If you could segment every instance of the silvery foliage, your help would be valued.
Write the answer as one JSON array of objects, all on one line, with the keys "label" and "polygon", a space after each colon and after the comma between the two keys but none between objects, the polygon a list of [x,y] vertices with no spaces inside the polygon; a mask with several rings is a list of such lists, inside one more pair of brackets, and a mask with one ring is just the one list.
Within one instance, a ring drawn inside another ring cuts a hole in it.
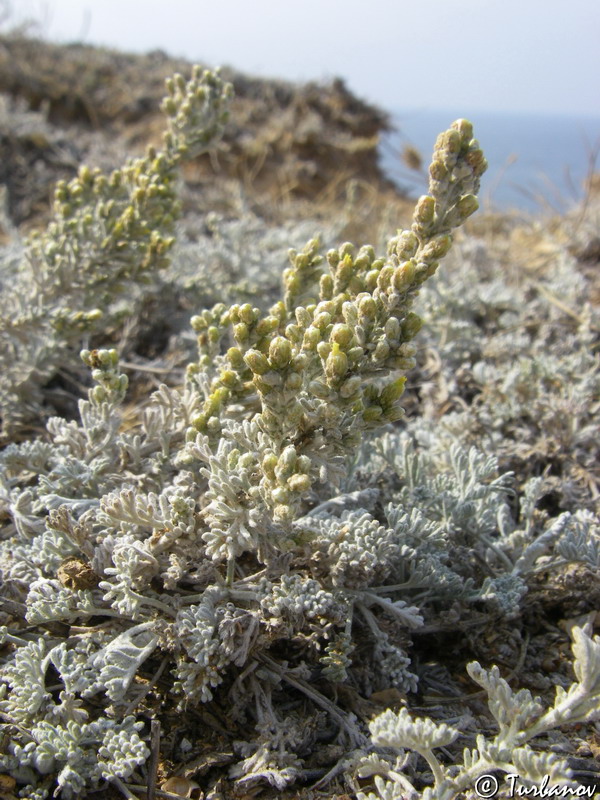
[{"label": "silvery foliage", "polygon": [[[373,743],[384,757],[366,756],[358,769],[358,776],[365,777],[375,776],[375,792],[357,792],[358,800],[383,800],[406,797],[410,800],[452,800],[473,787],[478,777],[498,771],[519,776],[519,782],[539,787],[544,780],[557,787],[578,788],[571,780],[572,774],[568,764],[554,752],[535,752],[528,744],[532,739],[560,725],[593,721],[600,717],[600,637],[590,635],[592,625],[590,621],[582,627],[574,625],[571,630],[574,674],[577,680],[567,690],[557,685],[553,707],[545,708],[543,701],[525,689],[514,692],[496,667],[485,671],[478,662],[469,663],[467,669],[471,678],[486,691],[490,711],[499,732],[491,740],[480,734],[476,736],[475,747],[465,747],[461,762],[448,767],[434,754],[433,749],[451,745],[462,734],[459,729],[424,718],[415,718],[403,707],[398,713],[389,709],[373,719],[369,726]],[[394,751],[413,750],[425,760],[435,781],[422,792],[417,791],[407,776],[398,771],[401,758],[391,761],[389,754]]]},{"label": "silvery foliage", "polygon": [[[594,508],[589,489],[596,479],[596,445],[600,390],[600,373],[595,342],[600,325],[598,307],[590,302],[590,283],[584,277],[570,247],[560,247],[552,240],[552,259],[543,277],[502,259],[474,237],[460,242],[450,258],[455,259],[450,269],[439,272],[424,288],[419,299],[419,309],[431,322],[423,332],[426,371],[436,379],[424,381],[423,392],[425,414],[437,415],[439,408],[451,400],[452,410],[441,417],[440,423],[454,438],[467,444],[480,442],[480,449],[490,449],[497,457],[517,464],[534,478],[548,464],[551,468],[544,487],[560,494],[561,506]],[[580,236],[581,216],[576,230],[566,228],[564,238]],[[583,222],[594,218],[594,203]]]},{"label": "silvery foliage", "polygon": [[[195,301],[204,304],[263,296],[267,293],[276,299],[281,274],[287,265],[290,246],[299,249],[314,235],[315,220],[288,221],[274,227],[256,215],[241,196],[231,214],[209,212],[200,227],[191,219],[174,247],[171,264],[163,275],[163,282],[171,282],[184,292],[188,303]],[[335,242],[338,238],[338,226],[333,219],[322,233],[325,242]]]},{"label": "silvery foliage", "polygon": [[[394,499],[386,508],[387,520],[396,531],[395,544],[401,546],[401,557],[396,559],[395,580],[409,590],[419,590],[425,598],[428,587],[435,586],[436,597],[460,598],[469,602],[483,600],[504,617],[518,616],[522,597],[527,593],[526,576],[571,564],[580,564],[596,572],[599,567],[600,526],[597,516],[587,511],[564,512],[557,517],[544,522],[536,519],[536,503],[543,494],[544,480],[532,477],[523,487],[518,522],[513,519],[509,504],[513,491],[513,473],[498,474],[498,458],[485,455],[474,446],[466,447],[443,426],[421,419],[410,423],[404,432],[386,433],[377,440],[365,464],[365,471],[378,475],[386,466],[401,480],[402,488],[389,494]],[[363,480],[361,474],[353,480]]]},{"label": "silvery foliage", "polygon": [[[5,521],[0,549],[4,645],[9,651],[1,673],[0,707],[10,745],[1,767],[42,794],[55,787],[71,797],[106,780],[128,778],[148,756],[141,720],[133,721],[141,697],[136,678],[153,679],[160,654],[169,661],[169,689],[157,689],[168,708],[180,711],[216,698],[233,724],[256,727],[256,737],[235,747],[240,759],[230,776],[241,783],[263,779],[280,790],[296,778],[326,716],[338,729],[336,742],[348,751],[367,747],[365,728],[355,714],[329,699],[347,678],[364,695],[384,688],[411,693],[418,685],[411,659],[411,636],[444,608],[451,620],[468,614],[474,602],[487,604],[489,621],[516,618],[532,573],[574,562],[597,567],[597,524],[591,513],[574,509],[547,521],[535,509],[544,485],[534,478],[525,486],[517,519],[508,503],[515,481],[483,438],[454,435],[452,426],[425,419],[381,434],[381,426],[399,419],[405,371],[415,366],[413,339],[421,323],[410,309],[421,283],[432,274],[451,243],[450,232],[476,208],[473,196],[484,162],[468,123],[461,121],[439,139],[432,169],[432,194],[418,202],[413,227],[391,241],[387,260],[347,245],[328,253],[326,267],[315,241],[292,257],[284,276],[284,299],[266,314],[248,304],[219,304],[193,318],[200,352],[180,390],[161,386],[144,405],[134,426],[122,425],[127,384],[114,350],[83,350],[82,357],[95,383],[79,406],[79,421],[50,418],[45,439],[10,444],[0,456],[0,500]],[[422,735],[434,742],[452,742],[453,728],[433,721],[409,722],[405,712],[395,720],[385,717],[407,748]],[[594,708],[598,701],[588,676],[566,692],[547,724],[559,724],[560,709]],[[300,717],[282,703],[290,689],[308,699],[313,709]],[[484,680],[493,705],[504,690],[494,671]],[[519,745],[524,774],[538,756]],[[396,792],[395,783],[378,778],[383,793]]]},{"label": "silvery foliage", "polygon": [[[99,785],[104,779],[129,777],[137,767],[145,762],[149,754],[148,748],[138,735],[144,724],[130,715],[118,720],[106,717],[90,720],[89,712],[83,708],[82,699],[109,685],[105,682],[121,678],[121,658],[115,659],[110,670],[104,663],[105,675],[101,677],[93,668],[93,658],[97,653],[89,654],[89,643],[79,642],[73,650],[67,650],[65,642],[53,645],[44,640],[21,643],[3,675],[3,689],[10,688],[7,699],[0,700],[0,705],[4,718],[12,721],[7,729],[16,725],[22,735],[10,741],[6,754],[0,756],[0,767],[15,774],[17,778],[36,785],[40,777],[54,774],[57,787],[65,798],[77,798],[85,788]],[[46,672],[52,665],[61,677],[62,689],[57,700],[46,685]]]}]

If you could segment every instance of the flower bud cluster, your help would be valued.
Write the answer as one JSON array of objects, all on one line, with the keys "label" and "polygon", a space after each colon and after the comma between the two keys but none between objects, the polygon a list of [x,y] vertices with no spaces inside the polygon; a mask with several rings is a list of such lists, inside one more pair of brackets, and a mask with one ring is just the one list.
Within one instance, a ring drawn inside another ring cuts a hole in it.
[{"label": "flower bud cluster", "polygon": [[291,519],[291,511],[294,505],[293,501],[304,495],[310,490],[313,479],[311,475],[312,465],[310,458],[306,455],[299,454],[299,450],[294,444],[286,446],[278,455],[271,447],[266,449],[261,464],[264,477],[261,483],[262,489],[267,492],[274,504],[274,514],[277,519]]},{"label": "flower bud cluster", "polygon": [[221,136],[229,114],[229,105],[233,95],[233,86],[223,81],[217,71],[202,70],[201,66],[195,65],[190,80],[186,82],[182,75],[177,74],[166,82],[168,94],[161,107],[168,117],[168,130],[165,136],[165,145],[168,152],[178,157],[193,158],[202,153],[212,141]]},{"label": "flower bud cluster", "polygon": [[52,293],[58,300],[68,279],[70,293],[78,292],[77,302],[85,307],[94,304],[107,305],[114,293],[125,287],[132,278],[139,280],[169,264],[168,253],[172,246],[175,221],[178,215],[178,204],[175,190],[176,162],[164,154],[150,150],[146,156],[132,161],[120,169],[115,170],[107,177],[98,169],[80,168],[78,176],[69,182],[59,181],[54,194],[54,219],[43,236],[32,238],[31,254],[46,280],[45,297]]},{"label": "flower bud cluster", "polygon": [[445,253],[439,251],[447,250],[444,237],[453,228],[460,226],[478,207],[476,196],[478,191],[481,177],[487,168],[487,162],[477,140],[473,138],[473,128],[471,123],[463,119],[458,119],[450,128],[439,136],[435,145],[434,156],[429,169],[430,183],[430,196],[421,198],[416,208],[412,229],[422,241],[434,232],[437,238],[428,243],[432,253],[424,260],[429,261],[439,260]]},{"label": "flower bud cluster", "polygon": [[421,284],[434,270],[453,242],[449,231],[464,221],[485,164],[469,124],[460,120],[437,140],[429,195],[418,202],[411,230],[402,232],[390,243],[386,258],[378,258],[370,245],[356,250],[350,242],[328,252],[325,260],[319,253],[319,240],[311,240],[301,252],[290,251],[291,266],[283,274],[283,299],[264,313],[248,304],[225,307],[221,304],[194,318],[193,325],[198,334],[199,360],[190,376],[211,388],[200,412],[194,417],[189,437],[205,433],[216,447],[226,420],[252,419],[267,438],[250,443],[258,471],[253,478],[265,505],[279,522],[293,520],[304,497],[326,476],[329,480],[360,440],[362,433],[398,419],[403,413],[400,403],[406,381],[402,373],[414,367],[416,350],[412,342],[421,327],[421,319],[410,309]]},{"label": "flower bud cluster", "polygon": [[[171,94],[164,105],[169,129],[162,152],[150,147],[145,156],[130,161],[109,175],[83,165],[72,181],[59,181],[55,189],[52,220],[44,232],[31,237],[14,289],[3,293],[0,314],[8,323],[0,325],[0,359],[8,363],[0,378],[0,394],[5,428],[22,414],[22,408],[40,406],[39,388],[51,378],[67,348],[80,340],[81,332],[95,333],[115,320],[122,320],[123,311],[139,297],[139,286],[170,264],[169,255],[174,242],[175,224],[180,212],[176,190],[179,162],[204,150],[221,134],[233,88],[214,73],[196,71],[188,83],[179,77],[170,86]],[[1,331],[20,331],[11,337]]]},{"label": "flower bud cluster", "polygon": [[97,384],[89,393],[90,402],[99,405],[106,402],[116,405],[124,398],[128,384],[128,377],[118,372],[118,354],[116,350],[101,349],[92,351],[86,350],[81,351],[80,356],[82,360],[92,371],[92,378]]}]

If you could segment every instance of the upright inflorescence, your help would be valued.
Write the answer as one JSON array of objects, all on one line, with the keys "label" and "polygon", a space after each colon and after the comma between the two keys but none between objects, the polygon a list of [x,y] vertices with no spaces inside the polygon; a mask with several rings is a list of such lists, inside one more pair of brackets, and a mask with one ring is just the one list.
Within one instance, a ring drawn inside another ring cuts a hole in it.
[{"label": "upright inflorescence", "polygon": [[[377,257],[372,247],[356,248],[348,243],[321,256],[318,239],[309,242],[302,252],[290,252],[291,266],[283,273],[284,297],[265,313],[251,305],[217,306],[191,320],[198,334],[199,362],[189,369],[188,380],[207,396],[188,433],[191,444],[205,437],[212,447],[231,440],[233,427],[247,420],[244,492],[252,498],[252,509],[260,503],[278,524],[290,524],[312,487],[340,478],[346,459],[366,432],[398,419],[404,413],[400,405],[407,370],[413,368],[415,351],[412,341],[422,322],[411,309],[418,287],[433,274],[452,243],[452,232],[478,207],[475,195],[486,164],[469,122],[461,119],[437,139],[431,170],[430,193],[418,201],[411,230],[400,232],[389,244],[387,257]],[[247,540],[240,537],[238,546],[215,547],[215,530],[223,530],[238,514],[213,516],[210,505],[207,514],[214,557],[220,557],[247,549]],[[244,445],[237,436],[236,450],[243,452]],[[209,481],[216,478],[209,468]]]},{"label": "upright inflorescence", "polygon": [[169,95],[163,104],[168,126],[162,151],[150,147],[144,157],[134,159],[108,175],[83,165],[73,181],[60,181],[55,188],[52,219],[45,232],[31,237],[15,287],[0,303],[0,355],[5,366],[0,381],[0,404],[5,431],[37,410],[42,399],[40,390],[77,340],[106,329],[130,310],[140,283],[148,282],[168,265],[179,211],[176,187],[181,160],[197,156],[217,141],[223,129],[233,88],[216,74],[196,68],[189,82],[179,75],[169,82]]}]

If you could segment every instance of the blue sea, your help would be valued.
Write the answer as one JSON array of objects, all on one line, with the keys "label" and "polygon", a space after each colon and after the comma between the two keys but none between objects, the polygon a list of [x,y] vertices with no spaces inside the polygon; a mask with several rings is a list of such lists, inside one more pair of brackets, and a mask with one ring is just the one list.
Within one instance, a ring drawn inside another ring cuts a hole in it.
[{"label": "blue sea", "polygon": [[391,116],[397,131],[386,136],[380,145],[381,162],[386,173],[401,187],[413,194],[422,194],[426,188],[426,177],[420,176],[405,165],[400,155],[406,144],[420,151],[426,171],[437,134],[448,127],[457,118],[463,115],[473,123],[475,135],[483,149],[490,166],[482,180],[480,197],[483,209],[505,211],[513,209],[525,213],[563,213],[583,198],[586,178],[591,170],[600,171],[600,117],[577,117],[479,112],[465,113],[464,109],[456,112],[423,110],[399,111]]}]

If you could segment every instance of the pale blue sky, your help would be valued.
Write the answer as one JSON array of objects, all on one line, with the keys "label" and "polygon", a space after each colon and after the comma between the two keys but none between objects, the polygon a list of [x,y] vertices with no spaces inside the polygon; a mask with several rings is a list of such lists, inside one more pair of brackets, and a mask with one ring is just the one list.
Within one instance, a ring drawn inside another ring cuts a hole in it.
[{"label": "pale blue sky", "polygon": [[356,94],[389,109],[439,109],[464,107],[466,113],[474,110],[532,112],[600,116],[600,0],[303,0],[297,3],[286,0],[13,0],[13,16],[20,19],[28,14],[39,21],[44,36],[61,41],[81,40],[139,52],[156,48],[213,66],[226,64],[253,74],[297,80],[321,80],[341,75]]}]

